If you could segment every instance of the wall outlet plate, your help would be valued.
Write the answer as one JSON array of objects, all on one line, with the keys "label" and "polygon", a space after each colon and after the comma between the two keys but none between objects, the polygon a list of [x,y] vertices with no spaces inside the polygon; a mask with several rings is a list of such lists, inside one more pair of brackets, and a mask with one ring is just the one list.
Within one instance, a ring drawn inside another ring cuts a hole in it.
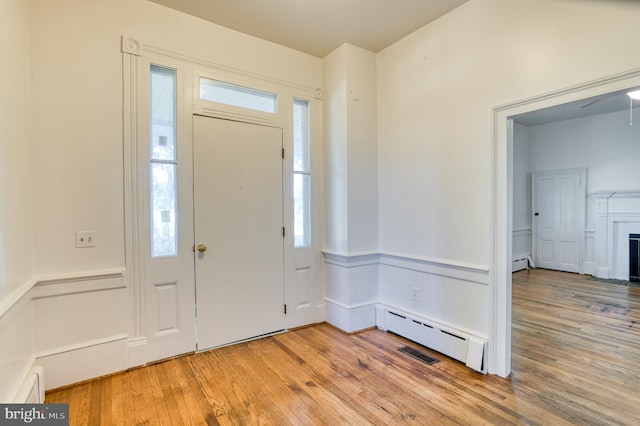
[{"label": "wall outlet plate", "polygon": [[76,248],[87,248],[96,246],[95,239],[95,231],[79,231],[75,233]]}]

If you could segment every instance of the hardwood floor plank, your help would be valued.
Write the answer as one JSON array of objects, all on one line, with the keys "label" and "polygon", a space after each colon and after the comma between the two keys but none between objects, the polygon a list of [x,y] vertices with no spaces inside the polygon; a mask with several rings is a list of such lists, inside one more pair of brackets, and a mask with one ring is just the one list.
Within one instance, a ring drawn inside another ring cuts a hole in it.
[{"label": "hardwood floor plank", "polygon": [[512,375],[507,379],[476,373],[459,362],[426,348],[420,349],[441,361],[429,366],[397,350],[401,345],[420,346],[399,336],[373,329],[350,335],[324,324],[184,357],[65,388],[47,392],[47,402],[66,402],[70,404],[70,425],[261,425],[449,425],[492,425],[501,424],[552,425],[640,425],[640,411],[637,407],[640,391],[640,289],[595,282],[584,276],[541,270],[528,270],[513,274]]}]

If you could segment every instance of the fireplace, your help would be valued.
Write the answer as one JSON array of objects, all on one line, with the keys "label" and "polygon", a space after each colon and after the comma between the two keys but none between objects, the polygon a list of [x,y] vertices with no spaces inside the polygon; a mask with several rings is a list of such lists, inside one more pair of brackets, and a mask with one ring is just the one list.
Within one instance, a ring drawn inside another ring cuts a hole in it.
[{"label": "fireplace", "polygon": [[629,280],[631,281],[640,282],[640,267],[639,263],[640,253],[640,234],[629,234],[629,265],[630,263]]}]

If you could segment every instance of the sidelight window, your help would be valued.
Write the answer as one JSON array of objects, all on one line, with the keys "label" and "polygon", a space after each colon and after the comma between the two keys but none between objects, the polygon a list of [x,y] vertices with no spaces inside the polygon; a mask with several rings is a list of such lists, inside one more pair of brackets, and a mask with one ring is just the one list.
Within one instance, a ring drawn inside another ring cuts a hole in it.
[{"label": "sidelight window", "polygon": [[176,74],[175,70],[152,65],[150,69],[150,157],[151,253],[152,257],[173,256],[178,255],[177,232],[177,186],[176,123]]},{"label": "sidelight window", "polygon": [[296,99],[294,101],[294,121],[293,132],[294,138],[293,151],[293,187],[294,209],[294,239],[295,247],[307,247],[311,245],[311,216],[310,211],[311,205],[310,201],[311,187],[310,151],[309,136],[309,106],[307,101]]}]

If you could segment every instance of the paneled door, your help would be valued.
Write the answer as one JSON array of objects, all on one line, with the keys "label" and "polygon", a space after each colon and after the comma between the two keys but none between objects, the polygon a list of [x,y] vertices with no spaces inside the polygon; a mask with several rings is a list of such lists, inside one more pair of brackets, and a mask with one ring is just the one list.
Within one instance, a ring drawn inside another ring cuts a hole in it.
[{"label": "paneled door", "polygon": [[283,177],[282,141],[282,129],[273,127],[194,115],[194,206],[197,338],[197,349],[202,350],[252,338],[285,329],[284,299]]},{"label": "paneled door", "polygon": [[582,273],[582,266],[584,231],[585,197],[585,184],[586,170],[582,169],[540,172],[532,172],[532,179],[533,241],[536,267],[571,272]]}]

